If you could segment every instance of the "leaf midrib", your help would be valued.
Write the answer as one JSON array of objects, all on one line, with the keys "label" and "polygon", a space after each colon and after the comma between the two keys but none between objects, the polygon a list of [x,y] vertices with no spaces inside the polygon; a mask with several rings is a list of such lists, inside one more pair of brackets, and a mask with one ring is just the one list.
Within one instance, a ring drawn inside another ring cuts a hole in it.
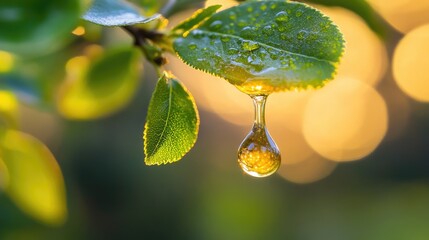
[{"label": "leaf midrib", "polygon": [[322,59],[312,56],[310,56],[298,53],[291,52],[287,50],[282,49],[263,43],[249,39],[243,38],[244,37],[234,35],[217,32],[214,32],[205,30],[197,29],[197,30],[205,33],[210,35],[217,35],[225,37],[236,38],[234,39],[239,39],[247,41],[251,41],[257,43],[262,46],[276,50],[281,52],[285,52],[289,54],[306,58],[311,59],[322,62],[326,62],[331,64],[333,65],[337,64],[333,61],[327,60],[326,59]]},{"label": "leaf midrib", "polygon": [[[156,145],[155,146],[155,147],[151,153],[148,157],[153,156],[153,155],[158,147],[162,140],[167,127],[171,112],[172,106],[172,93],[173,87],[169,84],[171,83],[167,83],[167,84],[169,87],[169,95],[168,100],[169,98],[168,104],[168,108],[166,120],[162,131],[160,137],[159,137]],[[171,81],[170,79],[169,81]]]}]

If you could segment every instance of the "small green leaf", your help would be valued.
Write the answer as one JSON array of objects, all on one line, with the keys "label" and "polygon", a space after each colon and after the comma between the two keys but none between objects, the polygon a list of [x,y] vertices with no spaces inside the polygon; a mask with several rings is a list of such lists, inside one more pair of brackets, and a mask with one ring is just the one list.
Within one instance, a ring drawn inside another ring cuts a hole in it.
[{"label": "small green leaf", "polygon": [[323,86],[325,81],[333,78],[339,61],[342,55],[344,42],[341,34],[338,29],[328,18],[315,9],[300,3],[272,1],[264,1],[260,2],[248,2],[215,14],[196,29],[192,30],[188,35],[177,38],[174,43],[174,47],[180,57],[188,64],[196,68],[224,78],[244,92],[251,94],[268,94],[272,92],[294,89]]},{"label": "small green leaf", "polygon": [[159,80],[150,102],[144,132],[144,149],[146,157],[144,162],[148,165],[157,165],[175,162],[181,159],[192,147],[196,141],[199,127],[199,118],[197,108],[193,98],[187,90],[181,83],[168,73],[165,73]]},{"label": "small green leaf", "polygon": [[[0,190],[1,190],[5,189],[8,185],[9,181],[9,175],[8,170],[5,164],[1,158],[0,156]],[[1,132],[1,128],[0,130]]]},{"label": "small green leaf", "polygon": [[221,6],[222,5],[214,5],[206,8],[197,10],[191,17],[185,20],[172,29],[173,34],[178,35],[187,34],[185,33],[189,31],[196,27],[204,21],[213,15]]},{"label": "small green leaf", "polygon": [[107,116],[121,109],[129,103],[134,96],[138,88],[140,67],[140,58],[141,54],[136,48],[126,48],[112,49],[102,54],[94,60],[84,56],[78,57],[71,59],[67,65],[67,81],[64,82],[60,91],[58,102],[58,109],[64,116],[73,119],[94,119]]},{"label": "small green leaf", "polygon": [[43,54],[54,51],[66,43],[65,38],[70,37],[70,33],[78,22],[82,7],[81,0],[34,0],[30,1],[14,0],[2,0],[0,3],[0,49],[13,52],[22,55],[36,55]]},{"label": "small green leaf", "polygon": [[129,3],[121,0],[95,0],[89,10],[85,14],[82,18],[93,23],[98,24],[104,26],[125,26],[139,24],[144,24],[152,21],[162,16],[158,14],[156,14],[150,17],[146,17],[141,15],[137,9]]},{"label": "small green leaf", "polygon": [[0,138],[0,157],[7,168],[9,177],[5,191],[17,205],[20,208],[26,213],[35,218],[46,223],[55,225],[63,223],[67,214],[64,182],[61,171],[54,157],[44,144],[29,135],[13,130],[7,130],[5,134]]},{"label": "small green leaf", "polygon": [[18,127],[19,117],[18,119],[19,111],[19,104],[15,94],[9,91],[0,90],[0,137],[5,129],[12,128],[16,128]]}]

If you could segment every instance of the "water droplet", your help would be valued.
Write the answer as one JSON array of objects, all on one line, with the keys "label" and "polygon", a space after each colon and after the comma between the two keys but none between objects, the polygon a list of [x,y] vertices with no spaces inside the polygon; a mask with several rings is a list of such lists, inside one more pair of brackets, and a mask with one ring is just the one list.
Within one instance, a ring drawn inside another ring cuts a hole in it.
[{"label": "water droplet", "polygon": [[295,14],[297,18],[298,17],[301,17],[303,15],[303,11],[301,10],[297,10]]},{"label": "water droplet", "polygon": [[241,168],[245,173],[255,177],[266,177],[276,172],[281,163],[281,154],[276,144],[271,137],[265,125],[265,105],[267,97],[263,95],[261,96],[252,96],[253,102],[254,102],[255,116],[253,127],[241,144],[238,151],[238,162]]},{"label": "water droplet", "polygon": [[273,34],[273,30],[271,26],[267,25],[269,26],[265,26],[262,31],[264,34],[268,35],[272,35]]},{"label": "water droplet", "polygon": [[191,50],[193,50],[197,48],[197,45],[194,43],[190,43],[189,45],[188,43],[188,48]]},{"label": "water droplet", "polygon": [[230,12],[229,14],[229,18],[232,20],[236,20],[237,16],[235,12]]},{"label": "water droplet", "polygon": [[209,27],[211,28],[209,29],[216,30],[221,28],[223,24],[222,21],[217,20],[213,22],[212,22]]},{"label": "water droplet", "polygon": [[275,20],[278,22],[287,22],[289,19],[288,13],[285,12],[285,11],[282,11],[278,12],[275,16]]},{"label": "water droplet", "polygon": [[231,55],[236,54],[238,53],[238,49],[234,48],[229,48],[227,51],[227,53]]},{"label": "water droplet", "polygon": [[244,50],[248,51],[252,51],[257,49],[261,47],[260,46],[258,43],[251,41],[245,40],[244,42],[243,40],[242,46]]},{"label": "water droplet", "polygon": [[249,24],[244,20],[241,19],[239,20],[237,25],[240,27],[244,27]]},{"label": "water droplet", "polygon": [[301,30],[303,31],[299,31],[297,35],[297,38],[300,40],[302,40],[306,37],[307,33],[308,32]]},{"label": "water droplet", "polygon": [[247,26],[248,27],[245,27],[241,30],[240,35],[246,38],[251,37],[255,34],[255,30],[251,27]]},{"label": "water droplet", "polygon": [[274,3],[269,7],[273,10],[277,8],[277,4],[275,3]]},{"label": "water droplet", "polygon": [[221,41],[224,42],[229,42],[230,40],[230,38],[228,37],[221,37]]}]

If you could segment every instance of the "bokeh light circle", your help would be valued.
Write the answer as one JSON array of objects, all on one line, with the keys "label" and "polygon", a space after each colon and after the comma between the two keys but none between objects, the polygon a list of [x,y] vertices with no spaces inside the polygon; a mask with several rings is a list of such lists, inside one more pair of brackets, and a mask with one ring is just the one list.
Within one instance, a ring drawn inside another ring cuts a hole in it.
[{"label": "bokeh light circle", "polygon": [[342,79],[333,81],[313,95],[309,100],[304,115],[303,130],[305,138],[311,147],[322,156],[335,161],[350,161],[360,159],[370,154],[379,144],[386,134],[388,121],[387,107],[382,97],[371,87],[359,81],[352,79]]},{"label": "bokeh light circle", "polygon": [[287,165],[282,165],[278,171],[278,174],[285,179],[291,182],[301,184],[306,184],[315,182],[325,178],[331,174],[335,169],[337,165],[335,162],[326,160],[319,156],[314,154],[304,161],[295,164]]},{"label": "bokeh light circle", "polygon": [[345,41],[345,51],[340,63],[337,76],[339,78],[350,77],[361,81],[373,86],[377,85],[386,72],[388,60],[387,51],[382,41],[378,37],[366,24],[363,19],[354,13],[346,9],[337,7],[331,7],[315,6],[325,14],[330,17],[333,21],[340,29],[343,34]]},{"label": "bokeh light circle", "polygon": [[396,29],[401,32],[406,33],[415,28],[419,26],[424,24],[429,23],[429,0],[415,0],[411,1],[407,0],[392,0],[388,1],[384,0],[367,0],[370,4],[384,19]]},{"label": "bokeh light circle", "polygon": [[428,67],[429,45],[429,23],[416,29],[406,35],[399,43],[395,50],[393,60],[393,71],[395,79],[400,88],[408,95],[414,99],[424,102],[429,102],[429,74]]}]

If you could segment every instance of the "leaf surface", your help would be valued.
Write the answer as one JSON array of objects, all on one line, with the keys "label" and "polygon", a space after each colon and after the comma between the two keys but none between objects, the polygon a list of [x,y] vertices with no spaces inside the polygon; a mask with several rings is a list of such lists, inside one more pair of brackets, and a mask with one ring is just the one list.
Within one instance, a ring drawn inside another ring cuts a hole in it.
[{"label": "leaf surface", "polygon": [[144,150],[146,157],[144,162],[148,165],[157,165],[175,162],[182,158],[192,147],[196,143],[199,125],[199,118],[197,108],[193,98],[187,90],[181,83],[168,73],[165,73],[159,80],[150,102],[144,132]]},{"label": "leaf surface", "polygon": [[176,39],[174,43],[174,48],[182,60],[193,67],[224,78],[244,92],[250,94],[267,94],[278,91],[323,86],[325,81],[333,78],[342,53],[344,44],[342,35],[336,26],[325,16],[317,10],[301,3],[272,1],[264,1],[260,2],[248,2],[215,14],[201,25],[188,34]]},{"label": "leaf surface", "polygon": [[83,16],[83,19],[99,25],[112,27],[115,26],[124,26],[140,24],[144,24],[152,21],[162,16],[158,14],[156,14],[150,17],[146,17],[140,14],[138,9],[133,6],[129,3],[121,0],[95,0],[90,8]]},{"label": "leaf surface", "polygon": [[176,34],[183,34],[192,29],[199,24],[214,14],[221,6],[222,5],[213,5],[215,6],[210,6],[204,9],[200,9],[196,11],[193,15],[176,26],[174,27],[172,31]]}]

